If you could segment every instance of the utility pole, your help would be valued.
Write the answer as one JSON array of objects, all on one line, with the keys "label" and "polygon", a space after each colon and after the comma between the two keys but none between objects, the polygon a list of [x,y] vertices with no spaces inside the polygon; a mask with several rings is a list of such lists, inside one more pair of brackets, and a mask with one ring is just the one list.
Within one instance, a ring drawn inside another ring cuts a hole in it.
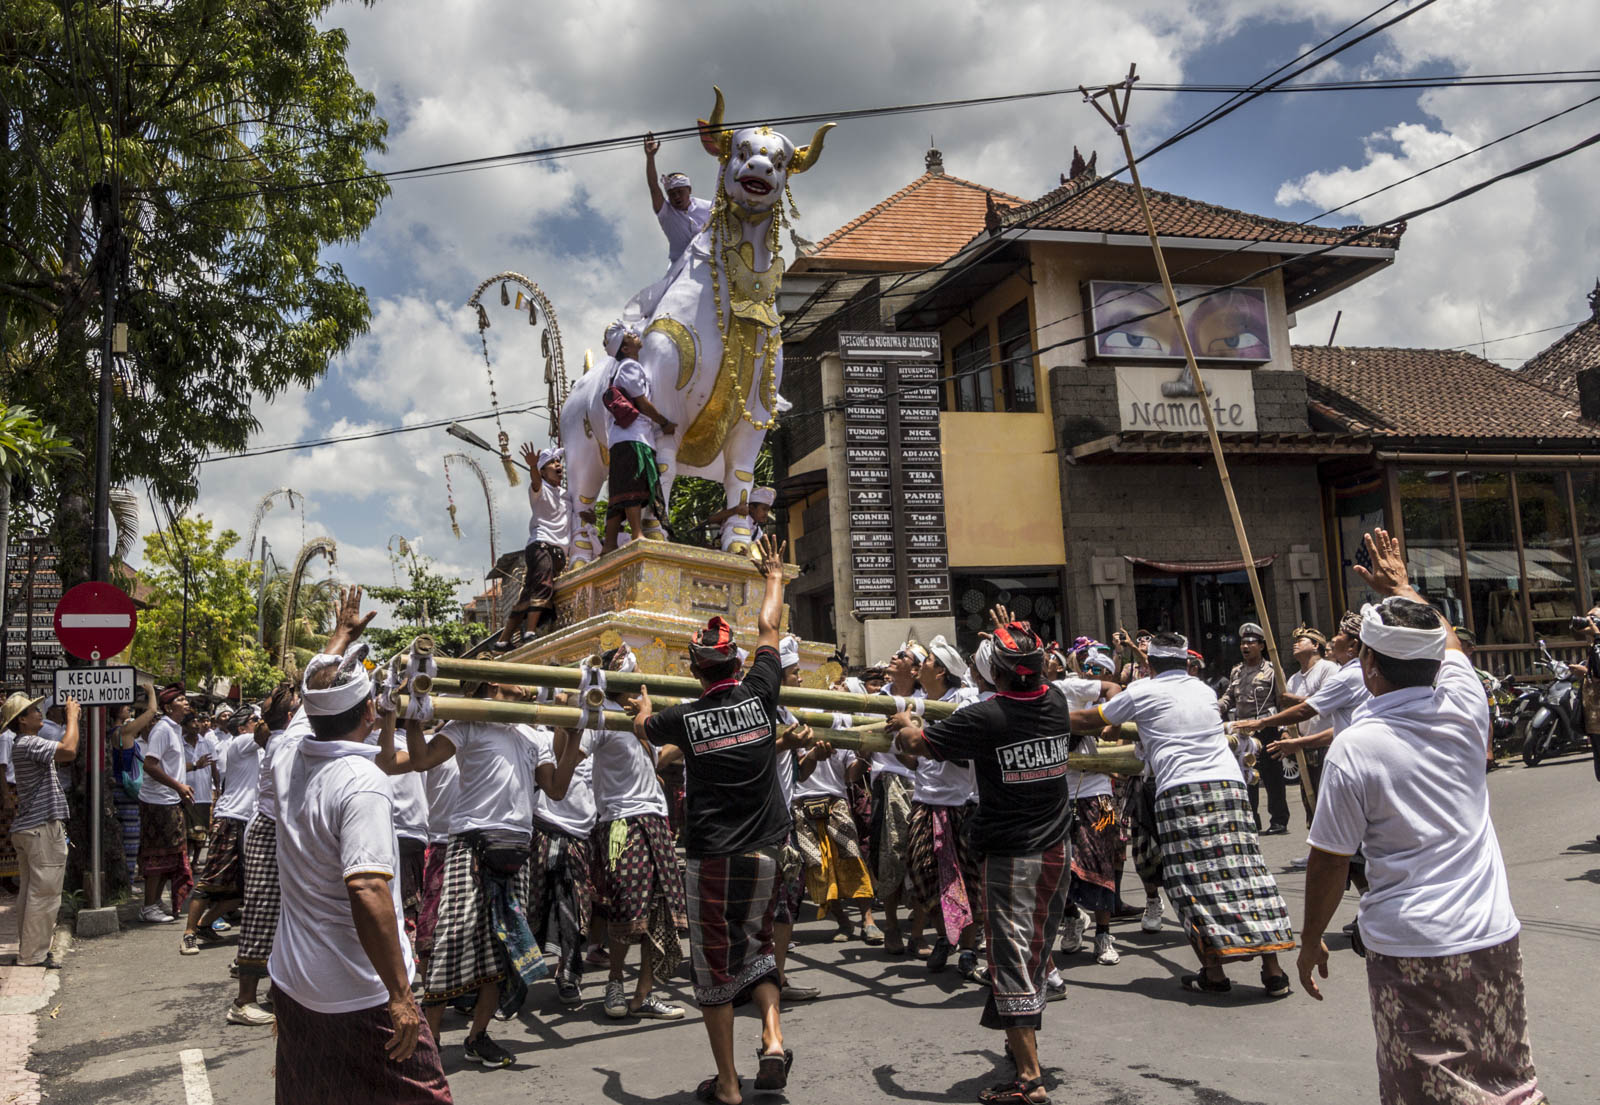
[{"label": "utility pole", "polygon": [[180,640],[180,682],[187,683],[187,656],[189,641],[188,625],[189,609],[190,565],[186,552],[181,557],[182,589],[182,606]]}]

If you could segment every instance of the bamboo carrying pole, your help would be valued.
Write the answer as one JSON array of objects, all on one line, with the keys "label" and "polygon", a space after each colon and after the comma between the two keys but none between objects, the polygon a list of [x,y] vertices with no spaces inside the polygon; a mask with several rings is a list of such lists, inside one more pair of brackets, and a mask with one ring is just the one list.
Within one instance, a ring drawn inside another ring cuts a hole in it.
[{"label": "bamboo carrying pole", "polygon": [[[1259,577],[1204,383],[1164,257],[1158,234],[1139,175],[1127,127],[1128,109],[1136,77],[1136,66],[1130,66],[1128,77],[1121,85],[1111,85],[1093,94],[1080,85],[1084,97],[1111,126],[1120,139],[1166,297],[1183,349],[1206,425],[1212,451],[1251,589],[1253,601],[1265,635],[1268,657],[1273,663],[1277,695],[1281,699],[1287,692],[1284,671]],[[1296,750],[1296,758],[1300,773],[1300,782],[1307,804],[1314,809],[1315,795],[1304,751]],[[1102,95],[1110,100],[1113,109],[1109,112],[1098,101]]]},{"label": "bamboo carrying pole", "polygon": [[[435,718],[447,721],[475,721],[505,724],[529,724],[578,730],[584,722],[580,708],[545,705],[527,702],[435,696],[432,700]],[[856,730],[813,728],[815,740],[865,752],[888,752],[892,746],[891,739],[882,727]],[[1095,754],[1071,754],[1068,765],[1078,771],[1137,775],[1144,765],[1130,750]],[[601,727],[609,731],[632,732],[634,719],[618,711],[601,711]],[[397,695],[399,708],[404,711],[410,696]]]},{"label": "bamboo carrying pole", "polygon": [[[583,674],[580,668],[495,661],[473,660],[434,656],[439,678],[574,690],[580,686]],[[782,687],[779,693],[779,703],[789,707],[850,714],[889,716],[897,712],[895,698],[885,695],[868,695],[801,687]],[[608,672],[606,676],[608,688],[632,694],[644,686],[653,694],[690,698],[698,697],[703,689],[699,681],[690,677],[634,672]],[[955,711],[957,704],[923,699],[923,714],[930,719],[946,718]],[[400,659],[402,667],[408,659],[403,655]]]}]

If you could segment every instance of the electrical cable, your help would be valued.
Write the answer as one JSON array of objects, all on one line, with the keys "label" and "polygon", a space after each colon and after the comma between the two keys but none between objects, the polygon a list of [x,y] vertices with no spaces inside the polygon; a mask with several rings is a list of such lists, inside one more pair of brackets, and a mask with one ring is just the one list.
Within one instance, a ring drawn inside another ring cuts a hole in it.
[{"label": "electrical cable", "polygon": [[[206,456],[195,462],[201,464],[266,455],[362,440],[367,440],[416,431],[438,428],[452,424],[492,419],[496,416],[492,410],[475,413],[442,418],[419,423],[388,427],[380,429],[252,448],[233,453]],[[547,405],[541,401],[517,407],[502,408],[502,414],[519,414],[545,409]]]}]

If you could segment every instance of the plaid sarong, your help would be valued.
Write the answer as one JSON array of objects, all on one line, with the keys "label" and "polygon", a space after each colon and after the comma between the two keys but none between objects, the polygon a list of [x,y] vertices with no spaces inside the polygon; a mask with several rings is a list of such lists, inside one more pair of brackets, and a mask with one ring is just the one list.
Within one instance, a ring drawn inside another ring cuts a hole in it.
[{"label": "plaid sarong", "polygon": [[642,944],[642,954],[650,956],[654,978],[665,979],[675,973],[683,957],[679,934],[689,928],[684,883],[666,819],[654,814],[598,823],[592,835],[594,851],[595,918],[605,921],[609,940]]},{"label": "plaid sarong", "polygon": [[1380,1102],[1384,1105],[1410,1105],[1423,1102],[1449,1105],[1536,1105],[1548,1101],[1537,1082],[1528,1037],[1519,937],[1470,953],[1432,957],[1392,957],[1368,950],[1366,962],[1377,1049]]},{"label": "plaid sarong", "polygon": [[1119,820],[1114,799],[1110,794],[1076,799],[1069,898],[1072,903],[1092,913],[1113,911],[1116,906],[1115,882],[1119,867],[1117,861]]},{"label": "plaid sarong", "polygon": [[[459,996],[476,993],[483,985],[502,982],[513,965],[497,934],[493,904],[487,878],[481,875],[474,845],[468,834],[451,834],[445,856],[442,893],[425,983],[424,1004],[441,1004]],[[530,900],[532,865],[526,862],[510,883],[511,896],[521,903]],[[502,987],[502,999],[508,988]]]},{"label": "plaid sarong", "polygon": [[397,837],[402,911],[406,937],[412,941],[414,953],[418,918],[420,914],[422,891],[424,878],[427,846],[426,842],[410,837]]},{"label": "plaid sarong", "polygon": [[274,992],[276,1048],[275,1073],[277,1105],[347,1105],[354,1101],[382,1102],[386,1105],[452,1105],[453,1099],[443,1073],[438,1048],[424,1018],[414,1053],[403,1063],[392,1062],[384,1051],[393,1032],[386,1004],[347,1013],[330,1014],[313,1011],[277,988]]},{"label": "plaid sarong", "polygon": [[210,902],[221,902],[242,898],[244,880],[242,846],[246,826],[244,822],[230,817],[213,818],[205,866],[195,889],[196,896]]},{"label": "plaid sarong", "polygon": [[792,826],[789,836],[780,849],[779,885],[774,920],[775,924],[793,926],[800,918],[800,911],[806,891],[804,862],[800,854]]},{"label": "plaid sarong", "polygon": [[415,940],[415,954],[420,960],[431,956],[442,893],[447,846],[446,842],[430,842],[425,855],[423,880]]},{"label": "plaid sarong", "polygon": [[1240,959],[1290,950],[1296,946],[1286,905],[1262,857],[1245,785],[1232,781],[1208,781],[1179,785],[1158,795],[1155,807],[1161,848],[1164,888],[1196,952],[1204,959]]},{"label": "plaid sarong", "polygon": [[[1161,872],[1162,864],[1159,836],[1155,818],[1155,783],[1153,778],[1138,777],[1126,782],[1122,790],[1124,801],[1122,816],[1123,837],[1132,853],[1137,874],[1145,885],[1159,885],[1162,880]],[[1119,861],[1117,869],[1122,869]]]},{"label": "plaid sarong", "polygon": [[243,907],[237,958],[240,974],[260,978],[267,976],[267,963],[275,937],[281,897],[276,850],[276,821],[258,812],[245,831],[243,850]]},{"label": "plaid sarong", "polygon": [[779,850],[775,847],[739,855],[688,859],[686,880],[689,902],[689,926],[695,998],[700,1007],[730,1004],[764,980],[779,984],[773,939],[773,928],[779,877]]},{"label": "plaid sarong", "polygon": [[531,863],[533,867],[532,892],[528,912],[537,939],[542,947],[554,943],[559,949],[558,977],[577,983],[581,978],[584,941],[590,929],[593,897],[591,870],[592,845],[589,837],[574,837],[546,825],[536,824],[533,834]]},{"label": "plaid sarong", "polygon": [[1070,854],[1070,846],[1065,840],[1042,853],[1019,856],[986,856],[982,863],[985,931],[991,988],[980,1022],[984,1028],[1040,1028],[1046,997],[1045,981],[1051,966],[1050,956],[1066,903]]},{"label": "plaid sarong", "polygon": [[911,780],[889,771],[881,771],[872,784],[873,815],[871,835],[874,884],[880,894],[888,895],[904,889],[907,884],[908,839],[912,789]]},{"label": "plaid sarong", "polygon": [[980,865],[967,839],[967,825],[976,806],[951,807],[912,802],[909,824],[909,875],[914,905],[925,910],[937,920],[937,929],[950,944],[958,943],[963,929],[982,920],[982,875]]},{"label": "plaid sarong", "polygon": [[[793,808],[793,821],[796,843],[804,862],[807,891],[818,909],[817,918],[825,917],[835,902],[848,899],[872,899],[873,887],[860,846],[860,841],[849,803],[845,798],[797,798]],[[822,809],[825,802],[826,818],[806,816],[807,808]]]},{"label": "plaid sarong", "polygon": [[189,894],[193,887],[193,877],[189,859],[185,814],[181,803],[169,806],[140,803],[140,822],[139,870],[146,882],[171,878],[175,910],[186,909]]}]

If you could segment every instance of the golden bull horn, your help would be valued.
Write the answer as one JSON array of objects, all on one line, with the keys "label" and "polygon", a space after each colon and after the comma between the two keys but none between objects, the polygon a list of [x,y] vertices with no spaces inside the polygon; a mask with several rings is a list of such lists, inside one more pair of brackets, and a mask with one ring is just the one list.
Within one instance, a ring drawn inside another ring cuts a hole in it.
[{"label": "golden bull horn", "polygon": [[724,97],[720,87],[714,85],[715,103],[709,120],[702,119],[698,122],[702,144],[707,152],[722,159],[726,159],[731,151],[732,132],[721,128],[725,107]]},{"label": "golden bull horn", "polygon": [[826,123],[817,129],[810,143],[796,149],[790,170],[791,175],[803,173],[815,164],[821,154],[826,133],[835,127],[835,123]]}]

